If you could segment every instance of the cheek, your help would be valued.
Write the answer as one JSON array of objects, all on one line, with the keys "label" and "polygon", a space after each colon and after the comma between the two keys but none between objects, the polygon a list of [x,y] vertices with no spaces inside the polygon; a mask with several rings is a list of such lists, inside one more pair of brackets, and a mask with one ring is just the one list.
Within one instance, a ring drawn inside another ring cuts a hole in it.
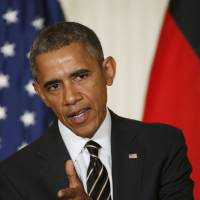
[{"label": "cheek", "polygon": [[106,106],[107,98],[107,92],[106,87],[107,86],[103,85],[95,84],[97,85],[93,85],[93,87],[88,88],[86,95],[89,101],[94,105],[95,109],[96,110],[100,111]]},{"label": "cheek", "polygon": [[59,97],[49,97],[47,98],[46,99],[47,103],[52,110],[56,113],[58,114],[62,112],[62,108],[61,110],[62,106],[61,98]]}]

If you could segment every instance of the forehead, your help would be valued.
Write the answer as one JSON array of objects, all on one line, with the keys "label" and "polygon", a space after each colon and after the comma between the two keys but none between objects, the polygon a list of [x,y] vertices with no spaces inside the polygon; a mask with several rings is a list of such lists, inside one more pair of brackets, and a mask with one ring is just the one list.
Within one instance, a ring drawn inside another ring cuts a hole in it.
[{"label": "forehead", "polygon": [[68,45],[66,45],[60,48],[43,53],[40,53],[40,54],[36,56],[35,61],[37,66],[40,66],[42,60],[42,63],[46,61],[48,62],[50,58],[55,58],[68,57],[72,56],[77,59],[80,59],[80,57],[90,57],[89,51],[88,53],[86,46],[81,43],[77,42],[73,42]]},{"label": "forehead", "polygon": [[62,71],[63,72],[64,71],[68,73],[73,72],[76,68],[85,67],[93,67],[98,66],[98,64],[97,59],[90,55],[85,46],[80,43],[76,42],[75,42],[56,50],[52,51],[38,55],[36,58],[37,73],[37,77],[41,76],[46,76],[50,74],[57,73]]}]

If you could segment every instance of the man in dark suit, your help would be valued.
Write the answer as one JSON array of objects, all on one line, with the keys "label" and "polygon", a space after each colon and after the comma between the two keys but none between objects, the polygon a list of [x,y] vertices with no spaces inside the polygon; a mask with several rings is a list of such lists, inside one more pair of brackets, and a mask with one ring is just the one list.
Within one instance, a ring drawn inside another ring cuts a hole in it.
[{"label": "man in dark suit", "polygon": [[[101,44],[93,31],[81,24],[70,22],[62,22],[43,29],[36,39],[31,50],[30,58],[34,79],[34,88],[45,104],[53,110],[58,119],[49,128],[43,136],[0,164],[0,200],[53,200],[62,198],[78,200],[102,200],[106,199],[123,200],[192,200],[193,183],[190,179],[191,167],[186,155],[186,146],[181,131],[171,126],[160,124],[148,124],[120,117],[115,114],[106,107],[107,99],[107,86],[112,85],[115,73],[115,60],[111,57],[104,58]],[[97,153],[91,152],[91,146]],[[96,177],[94,171],[98,172]]]}]

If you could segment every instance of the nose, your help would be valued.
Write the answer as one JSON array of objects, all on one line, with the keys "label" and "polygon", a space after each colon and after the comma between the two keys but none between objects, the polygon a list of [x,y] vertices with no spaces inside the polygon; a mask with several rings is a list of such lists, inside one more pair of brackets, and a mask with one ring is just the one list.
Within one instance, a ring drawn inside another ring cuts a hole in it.
[{"label": "nose", "polygon": [[73,105],[75,104],[82,99],[82,97],[80,91],[72,84],[65,86],[63,97],[64,106],[65,105]]}]

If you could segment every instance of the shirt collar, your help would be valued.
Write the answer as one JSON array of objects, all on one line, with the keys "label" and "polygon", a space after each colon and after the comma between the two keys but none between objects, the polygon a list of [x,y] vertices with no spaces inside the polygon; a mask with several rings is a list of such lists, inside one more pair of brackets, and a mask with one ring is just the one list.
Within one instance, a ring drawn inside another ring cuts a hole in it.
[{"label": "shirt collar", "polygon": [[66,147],[68,150],[72,160],[75,161],[80,152],[84,149],[85,144],[90,140],[92,140],[98,143],[102,148],[100,149],[104,150],[104,152],[110,156],[111,156],[111,118],[109,110],[107,108],[106,116],[104,120],[94,135],[91,139],[87,138],[83,138],[79,136],[78,136],[74,133],[68,128],[60,121],[58,119],[58,125],[61,135]]}]

